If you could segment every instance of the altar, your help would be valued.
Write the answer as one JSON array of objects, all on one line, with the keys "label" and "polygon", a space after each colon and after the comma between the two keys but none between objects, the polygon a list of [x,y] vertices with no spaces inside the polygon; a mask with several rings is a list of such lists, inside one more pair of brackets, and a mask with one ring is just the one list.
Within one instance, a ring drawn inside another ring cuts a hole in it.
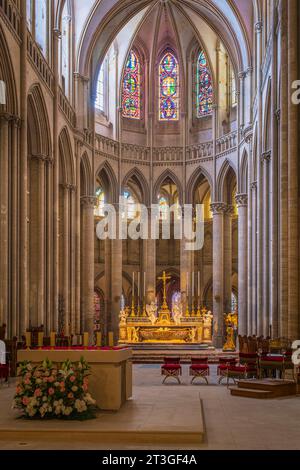
[{"label": "altar", "polygon": [[167,304],[166,297],[166,282],[168,277],[164,271],[162,278],[160,278],[163,282],[163,302],[159,310],[153,302],[151,305],[143,305],[143,308],[135,308],[135,303],[133,298],[131,308],[127,307],[120,311],[119,334],[119,343],[122,344],[136,345],[148,343],[161,344],[203,344],[210,345],[212,342],[212,323],[213,317],[212,313],[205,308],[195,307],[193,299],[191,310],[187,303],[174,305],[171,312]]}]

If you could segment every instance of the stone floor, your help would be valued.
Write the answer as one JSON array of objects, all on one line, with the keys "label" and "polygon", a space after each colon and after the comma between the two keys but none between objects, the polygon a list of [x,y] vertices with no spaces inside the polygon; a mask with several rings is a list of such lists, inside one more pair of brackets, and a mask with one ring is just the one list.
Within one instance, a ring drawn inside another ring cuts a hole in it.
[{"label": "stone floor", "polygon": [[[216,366],[211,365],[211,374],[209,387],[203,383],[190,385],[190,379],[188,375],[188,366],[183,366],[182,386],[172,382],[161,386],[160,365],[152,364],[134,365],[134,399],[140,406],[141,417],[149,416],[149,409],[148,405],[154,396],[159,408],[157,426],[173,419],[174,408],[181,413],[183,422],[193,416],[196,401],[199,400],[199,394],[202,401],[206,432],[204,442],[198,445],[185,443],[180,444],[154,443],[150,446],[146,444],[121,444],[121,442],[95,442],[90,436],[83,433],[82,442],[72,442],[72,438],[66,434],[63,438],[51,438],[41,440],[38,436],[32,438],[25,432],[21,439],[14,440],[1,437],[0,444],[0,449],[121,449],[201,449],[205,450],[220,449],[240,449],[271,450],[300,449],[300,397],[285,398],[269,400],[258,400],[231,396],[225,385],[217,385]],[[3,410],[8,409],[12,390],[1,388],[0,393],[0,432],[3,425]],[[124,411],[114,416],[116,421],[120,423],[120,429],[128,417]],[[11,420],[11,426],[24,426],[23,422]]]}]

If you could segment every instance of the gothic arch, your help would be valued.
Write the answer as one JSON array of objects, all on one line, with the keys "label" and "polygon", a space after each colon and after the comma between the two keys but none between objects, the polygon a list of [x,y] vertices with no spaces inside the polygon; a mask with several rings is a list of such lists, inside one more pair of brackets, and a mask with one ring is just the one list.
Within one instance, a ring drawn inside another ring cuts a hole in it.
[{"label": "gothic arch", "polygon": [[18,115],[18,104],[16,88],[16,83],[12,64],[11,59],[9,54],[9,50],[1,25],[0,26],[0,79],[4,81],[6,85],[6,105],[0,105],[0,110],[16,116]]},{"label": "gothic arch", "polygon": [[197,185],[201,178],[201,177],[205,178],[209,185],[209,187],[212,193],[212,191],[213,185],[211,177],[207,171],[201,167],[198,167],[193,173],[190,178],[187,185],[186,202],[186,203],[191,204],[193,203],[193,198]]},{"label": "gothic arch", "polygon": [[49,158],[51,154],[50,129],[47,111],[40,84],[35,84],[29,89],[28,100],[28,145],[31,155],[38,156],[45,158]]},{"label": "gothic arch", "polygon": [[94,191],[93,192],[93,187],[92,172],[89,158],[87,154],[87,152],[86,152],[82,155],[80,164],[81,168],[81,194],[84,195],[93,195]]},{"label": "gothic arch", "polygon": [[59,136],[59,142],[60,160],[62,175],[61,173],[62,179],[62,183],[71,185],[75,185],[75,173],[73,155],[70,137],[68,130],[65,126],[61,132]]},{"label": "gothic arch", "polygon": [[248,192],[248,154],[246,149],[244,149],[242,157],[240,166],[239,179],[239,192],[245,194]]},{"label": "gothic arch", "polygon": [[235,177],[236,181],[237,179],[237,172],[232,163],[227,159],[226,159],[221,168],[218,174],[217,181],[216,190],[216,194],[215,194],[217,203],[218,202],[227,202],[228,200],[228,196],[226,196],[226,184],[228,183],[228,179],[231,175]]},{"label": "gothic arch", "polygon": [[139,201],[147,206],[149,206],[150,201],[149,188],[148,182],[143,174],[139,169],[135,167],[127,173],[127,174],[124,178],[122,184],[122,191],[123,191],[126,185],[130,180],[130,179],[134,179],[135,183],[136,183],[140,190],[142,195],[142,199],[143,200]]},{"label": "gothic arch", "polygon": [[156,204],[157,202],[157,198],[160,188],[164,181],[168,178],[170,178],[176,186],[177,188],[179,199],[179,204],[182,204],[183,200],[183,192],[181,183],[178,177],[169,169],[167,169],[159,176],[155,183],[153,190],[153,203]]},{"label": "gothic arch", "polygon": [[118,202],[118,184],[117,179],[113,170],[110,164],[105,160],[98,168],[96,172],[96,179],[103,180],[103,185],[106,192],[108,196],[107,202],[113,204]]}]

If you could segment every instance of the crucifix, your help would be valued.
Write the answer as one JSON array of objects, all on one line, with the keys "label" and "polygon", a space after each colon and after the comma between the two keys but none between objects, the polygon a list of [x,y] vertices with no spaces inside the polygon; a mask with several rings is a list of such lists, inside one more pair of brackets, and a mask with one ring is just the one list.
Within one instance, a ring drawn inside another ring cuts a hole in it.
[{"label": "crucifix", "polygon": [[167,311],[168,309],[166,293],[166,285],[167,281],[171,279],[171,276],[167,276],[165,270],[163,273],[163,276],[158,278],[158,280],[162,280],[163,282],[163,302],[162,309],[163,311]]}]

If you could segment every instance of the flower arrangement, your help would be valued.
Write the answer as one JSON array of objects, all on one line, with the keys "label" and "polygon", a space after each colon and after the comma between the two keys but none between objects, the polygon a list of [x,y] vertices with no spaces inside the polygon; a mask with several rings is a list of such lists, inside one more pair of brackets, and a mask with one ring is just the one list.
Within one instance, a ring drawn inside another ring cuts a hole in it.
[{"label": "flower arrangement", "polygon": [[84,420],[94,418],[96,411],[96,403],[88,392],[88,377],[90,367],[82,357],[79,362],[73,363],[67,359],[59,368],[53,365],[52,361],[46,360],[40,365],[34,366],[27,360],[19,365],[18,374],[19,380],[17,384],[13,407],[22,411],[22,416],[31,419],[75,419]]}]

